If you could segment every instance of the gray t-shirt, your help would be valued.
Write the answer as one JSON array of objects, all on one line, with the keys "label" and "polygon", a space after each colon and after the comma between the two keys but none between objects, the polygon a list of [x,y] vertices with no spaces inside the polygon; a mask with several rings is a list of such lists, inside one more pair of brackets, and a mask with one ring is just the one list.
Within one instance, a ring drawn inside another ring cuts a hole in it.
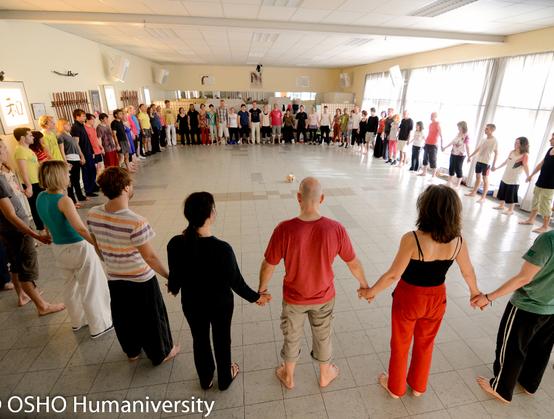
[{"label": "gray t-shirt", "polygon": [[[9,198],[15,210],[17,216],[23,221],[27,220],[27,215],[25,210],[20,200],[13,191],[4,176],[0,176],[0,199]],[[8,221],[0,210],[0,232],[11,232],[18,231],[16,227],[9,221]]]}]

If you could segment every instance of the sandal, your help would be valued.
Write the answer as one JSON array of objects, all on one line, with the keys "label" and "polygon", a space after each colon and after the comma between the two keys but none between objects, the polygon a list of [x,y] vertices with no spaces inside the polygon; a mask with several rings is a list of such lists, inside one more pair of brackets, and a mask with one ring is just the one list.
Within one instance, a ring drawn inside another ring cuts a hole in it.
[{"label": "sandal", "polygon": [[238,364],[233,362],[231,365],[231,375],[232,381],[237,377],[240,371],[239,365]]}]

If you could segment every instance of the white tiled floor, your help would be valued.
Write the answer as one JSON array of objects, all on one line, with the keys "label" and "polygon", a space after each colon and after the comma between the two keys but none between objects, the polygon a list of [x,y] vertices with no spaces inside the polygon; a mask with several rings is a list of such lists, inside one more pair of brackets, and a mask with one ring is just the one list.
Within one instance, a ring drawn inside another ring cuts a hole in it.
[{"label": "white tiled floor", "polygon": [[[17,309],[13,293],[0,293],[0,399],[4,404],[10,394],[88,395],[90,399],[140,399],[148,395],[152,400],[181,400],[194,396],[216,401],[212,418],[379,418],[383,417],[460,418],[503,417],[526,418],[551,418],[554,411],[554,371],[549,366],[538,394],[532,397],[518,391],[511,406],[502,405],[483,394],[474,381],[478,374],[490,375],[498,323],[506,301],[498,301],[490,311],[478,312],[469,308],[466,287],[456,266],[451,269],[447,282],[449,299],[446,317],[437,339],[429,390],[420,400],[407,396],[392,401],[379,386],[375,377],[386,368],[389,356],[391,292],[385,292],[371,305],[356,298],[357,283],[340,260],[335,263],[337,297],[334,330],[335,357],[342,374],[328,389],[320,390],[316,383],[318,367],[308,358],[310,339],[306,339],[297,372],[297,389],[285,391],[274,376],[282,339],[279,324],[282,268],[273,279],[270,288],[275,299],[265,308],[244,304],[237,298],[233,323],[233,357],[241,366],[241,374],[227,392],[201,390],[196,380],[190,333],[182,315],[179,299],[166,297],[174,339],[181,343],[182,353],[172,362],[153,369],[146,359],[129,365],[113,333],[94,342],[88,338],[86,329],[72,334],[65,312],[39,319],[31,306]],[[298,180],[308,175],[318,176],[328,194],[322,209],[323,214],[345,223],[370,282],[375,281],[391,262],[402,234],[413,228],[416,198],[428,183],[403,169],[394,168],[346,149],[293,145],[289,146],[211,147],[182,147],[171,149],[144,162],[137,179],[133,209],[147,217],[156,231],[155,246],[164,260],[166,242],[185,227],[181,202],[191,191],[206,190],[216,194],[218,217],[216,235],[232,244],[247,282],[256,288],[259,263],[273,227],[280,221],[298,214],[294,193],[298,184],[284,183],[285,176],[292,171]],[[492,210],[493,202],[478,205],[464,196],[464,233],[482,290],[489,291],[518,270],[521,256],[535,238],[529,227],[517,226],[519,214],[508,218]],[[41,285],[48,300],[59,300],[64,284],[58,280],[49,247],[40,246]],[[0,417],[9,417],[3,404]],[[149,413],[142,417],[170,417]],[[114,414],[89,417],[118,417]]]}]

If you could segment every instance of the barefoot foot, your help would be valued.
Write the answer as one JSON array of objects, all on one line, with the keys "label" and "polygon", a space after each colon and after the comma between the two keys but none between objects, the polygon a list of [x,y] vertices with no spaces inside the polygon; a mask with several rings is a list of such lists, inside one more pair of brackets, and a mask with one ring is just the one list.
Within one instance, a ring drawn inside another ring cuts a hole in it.
[{"label": "barefoot foot", "polygon": [[505,207],[503,206],[496,206],[494,207],[493,208],[493,209],[498,210],[504,210]]},{"label": "barefoot foot", "polygon": [[21,307],[22,307],[29,303],[31,300],[29,296],[23,292],[22,292],[18,299],[18,306]]},{"label": "barefoot foot", "polygon": [[544,233],[549,230],[547,229],[549,228],[544,227],[540,227],[540,228],[533,229],[532,232],[540,234]]},{"label": "barefoot foot", "polygon": [[503,211],[504,216],[505,215],[508,215],[509,216],[513,214],[513,211],[509,210],[505,211]]},{"label": "barefoot foot", "polygon": [[524,225],[532,225],[534,224],[534,220],[532,220],[526,219],[528,220],[521,221],[517,224]]},{"label": "barefoot foot", "polygon": [[321,376],[319,381],[320,383],[320,387],[323,388],[327,387],[331,382],[339,376],[340,371],[338,367],[334,364],[330,364],[329,368],[325,374]]},{"label": "barefoot foot", "polygon": [[276,367],[275,373],[277,377],[281,383],[284,387],[290,390],[294,388],[294,383],[292,377],[286,377],[284,364],[280,365],[277,369]]},{"label": "barefoot foot", "polygon": [[468,192],[470,193],[466,193],[465,196],[467,196],[472,197],[477,195],[473,192]]},{"label": "barefoot foot", "polygon": [[162,362],[164,363],[167,362],[176,356],[180,351],[180,346],[175,344],[170,352]]},{"label": "barefoot foot", "polygon": [[44,316],[55,313],[61,311],[65,310],[65,306],[62,302],[58,304],[46,304],[44,308],[40,309],[38,309],[38,312],[39,316]]},{"label": "barefoot foot", "polygon": [[385,389],[386,389],[390,396],[395,399],[399,399],[399,396],[398,396],[390,391],[388,387],[388,377],[386,373],[381,373],[378,379],[381,386]]},{"label": "barefoot foot", "polygon": [[415,397],[420,397],[424,394],[422,393],[412,389],[412,395]]},{"label": "barefoot foot", "polygon": [[1,289],[0,287],[0,291],[7,291],[15,289],[13,283],[9,282],[8,281]]},{"label": "barefoot foot", "polygon": [[479,385],[485,392],[501,401],[502,402],[507,404],[510,403],[508,400],[506,400],[499,395],[490,385],[489,380],[481,376],[477,377],[477,382]]}]

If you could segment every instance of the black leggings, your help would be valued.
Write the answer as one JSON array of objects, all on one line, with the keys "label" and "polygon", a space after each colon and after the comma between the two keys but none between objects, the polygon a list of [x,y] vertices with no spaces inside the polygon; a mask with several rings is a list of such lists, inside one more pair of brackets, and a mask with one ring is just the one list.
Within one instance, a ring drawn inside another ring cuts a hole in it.
[{"label": "black leggings", "polygon": [[307,141],[307,134],[306,127],[304,126],[299,126],[298,125],[296,135],[297,133],[297,138],[296,136],[298,143],[300,140],[300,136],[302,133],[302,141]]},{"label": "black leggings", "polygon": [[[189,325],[193,339],[193,349],[195,366],[200,380],[200,384],[203,389],[207,389],[213,379],[216,366],[217,365],[218,386],[220,390],[224,390],[228,388],[232,382],[231,369],[231,324],[234,306],[231,304],[212,306],[208,308],[204,306],[198,307],[183,306],[183,311]],[[215,365],[212,351],[210,337],[210,327],[212,333],[215,358]]]},{"label": "black leggings", "polygon": [[237,127],[233,128],[229,128],[229,132],[230,140],[231,142],[238,143],[239,139],[240,139],[239,134],[239,128],[235,128]]},{"label": "black leggings", "polygon": [[425,166],[430,165],[431,169],[436,169],[437,159],[437,145],[427,144],[424,147],[424,151],[423,166]]},{"label": "black leggings", "polygon": [[76,199],[80,201],[86,201],[86,197],[84,195],[80,185],[80,175],[81,177],[80,161],[68,161],[71,165],[70,172],[70,184],[68,187],[68,195],[72,200],[75,204]]},{"label": "black leggings", "polygon": [[323,141],[328,144],[330,141],[330,127],[328,126],[321,126],[320,129],[322,138],[322,142]]},{"label": "black leggings", "polygon": [[317,137],[317,128],[309,128],[308,130],[309,142],[315,142]]},{"label": "black leggings", "polygon": [[454,173],[458,179],[463,177],[463,164],[465,157],[466,156],[453,155],[452,153],[450,157],[449,172],[449,176],[454,176]]},{"label": "black leggings", "polygon": [[352,129],[351,134],[351,143],[352,147],[355,143],[358,144],[359,144],[359,130],[357,129]]}]

